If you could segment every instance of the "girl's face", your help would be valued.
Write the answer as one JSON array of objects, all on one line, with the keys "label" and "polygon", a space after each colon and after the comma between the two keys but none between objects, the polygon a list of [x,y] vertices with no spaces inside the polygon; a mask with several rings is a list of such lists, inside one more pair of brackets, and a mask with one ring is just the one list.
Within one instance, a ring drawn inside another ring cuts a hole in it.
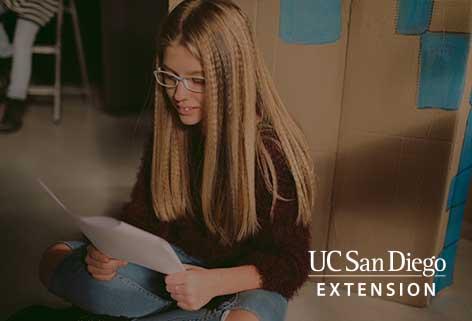
[{"label": "girl's face", "polygon": [[[166,71],[171,73],[179,77],[183,77],[187,79],[187,85],[192,89],[200,91],[204,90],[204,83],[201,79],[203,76],[203,70],[200,61],[192,55],[188,49],[180,45],[171,45],[166,48],[164,52],[162,68]],[[165,88],[167,94],[178,114],[181,121],[184,125],[194,125],[200,123],[203,117],[204,97],[204,93],[190,90],[184,85],[183,81],[179,81],[176,88]]]}]

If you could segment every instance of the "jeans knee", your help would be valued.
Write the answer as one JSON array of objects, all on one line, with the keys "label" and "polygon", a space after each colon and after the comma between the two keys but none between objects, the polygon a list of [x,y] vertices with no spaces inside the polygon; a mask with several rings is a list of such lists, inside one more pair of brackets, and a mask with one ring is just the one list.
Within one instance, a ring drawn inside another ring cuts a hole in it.
[{"label": "jeans knee", "polygon": [[[244,320],[271,321],[281,321],[285,320],[288,304],[287,300],[280,294],[276,292],[259,289],[252,290],[244,291],[238,293],[237,303],[230,309],[234,311],[239,310],[244,310],[246,315],[238,317],[237,315],[232,318],[230,313],[227,320],[228,321]],[[247,315],[247,313],[252,313],[251,315]]]},{"label": "jeans knee", "polygon": [[59,264],[64,258],[66,256],[72,252],[72,249],[67,245],[63,243],[56,243],[49,247],[43,254],[40,261],[39,266],[39,278],[43,285],[47,288],[49,288],[51,278],[56,268]]},{"label": "jeans knee", "polygon": [[229,310],[222,316],[221,321],[260,321],[256,314],[252,312],[246,310],[240,309],[236,309],[234,310]]}]

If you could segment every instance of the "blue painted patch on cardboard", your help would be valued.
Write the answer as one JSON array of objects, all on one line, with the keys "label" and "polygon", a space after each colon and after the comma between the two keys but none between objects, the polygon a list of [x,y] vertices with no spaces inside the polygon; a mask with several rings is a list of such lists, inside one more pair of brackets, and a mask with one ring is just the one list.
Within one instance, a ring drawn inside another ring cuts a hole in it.
[{"label": "blue painted patch on cardboard", "polygon": [[444,245],[445,248],[460,240],[462,223],[464,215],[465,207],[465,202],[464,204],[452,208],[449,213],[449,217]]},{"label": "blue painted patch on cardboard", "polygon": [[439,33],[427,32],[421,36],[420,75],[418,93],[418,107],[423,108],[430,107],[447,109],[448,110],[455,110],[459,108],[464,88],[467,59],[469,47],[469,35],[458,33]]},{"label": "blue painted patch on cardboard", "polygon": [[462,148],[460,161],[459,166],[459,172],[460,172],[472,166],[472,114],[470,110],[468,115],[466,128],[464,136],[463,144]]},{"label": "blue painted patch on cardboard", "polygon": [[461,205],[466,202],[470,186],[470,182],[472,174],[472,112],[469,110],[465,132],[463,142],[459,164],[458,174],[452,179],[451,184],[449,189],[448,202],[448,208],[449,208]]},{"label": "blue painted patch on cardboard", "polygon": [[342,9],[341,0],[280,0],[279,36],[287,43],[300,44],[319,44],[334,43],[340,38],[342,29],[341,20],[341,15]]},{"label": "blue painted patch on cardboard", "polygon": [[448,199],[448,208],[450,208],[461,205],[466,202],[468,195],[472,173],[472,166],[456,175],[453,180],[451,184],[450,191]]},{"label": "blue painted patch on cardboard", "polygon": [[433,7],[433,0],[399,0],[398,11],[397,32],[402,34],[411,35],[418,35],[423,33],[428,30],[430,24]]},{"label": "blue painted patch on cardboard", "polygon": [[445,276],[441,277],[436,276],[434,281],[436,288],[436,293],[443,289],[451,285],[453,281],[453,276],[455,264],[455,260],[457,252],[457,242],[443,249],[440,255],[446,262],[446,271],[437,273]]}]

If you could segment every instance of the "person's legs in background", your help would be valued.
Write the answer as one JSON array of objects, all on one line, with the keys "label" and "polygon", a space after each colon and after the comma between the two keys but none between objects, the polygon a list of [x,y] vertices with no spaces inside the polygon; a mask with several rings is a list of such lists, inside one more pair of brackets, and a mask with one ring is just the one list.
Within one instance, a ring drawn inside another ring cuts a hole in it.
[{"label": "person's legs in background", "polygon": [[32,56],[32,49],[39,27],[40,26],[28,20],[21,19],[18,19],[14,37],[13,50],[14,50],[10,83],[7,93],[7,97],[21,100],[25,100],[27,95],[27,91],[31,74]]},{"label": "person's legs in background", "polygon": [[36,23],[20,18],[17,21],[13,44],[13,56],[12,67],[10,76],[10,80],[5,99],[1,100],[4,106],[4,114],[0,124],[0,132],[6,133],[15,131],[21,128],[22,124],[22,117],[25,110],[25,102],[31,74],[32,56],[32,49],[39,27]]},{"label": "person's legs in background", "polygon": [[[0,21],[0,97],[5,96],[6,89],[8,82],[10,72],[11,62],[11,57],[13,53],[13,47],[10,41],[7,33],[4,28],[3,24]],[[0,4],[0,16],[6,13],[6,9]],[[0,120],[4,111],[0,110]]]},{"label": "person's legs in background", "polygon": [[[13,46],[11,45],[7,34],[2,23],[0,21],[0,94],[4,96],[6,88],[7,87],[10,70],[12,53],[13,53]],[[1,7],[0,5],[0,16],[1,14]]]},{"label": "person's legs in background", "polygon": [[[13,52],[13,48],[11,44],[7,34],[2,23],[0,23],[0,58],[5,59],[5,58],[9,58],[11,57]],[[4,14],[5,13],[5,9],[1,6],[0,7],[0,16]]]},{"label": "person's legs in background", "polygon": [[[7,34],[2,23],[0,23],[0,58],[10,58],[12,55],[13,50],[12,45],[11,45]],[[1,6],[0,7],[0,15],[2,15],[4,11],[3,10]]]}]

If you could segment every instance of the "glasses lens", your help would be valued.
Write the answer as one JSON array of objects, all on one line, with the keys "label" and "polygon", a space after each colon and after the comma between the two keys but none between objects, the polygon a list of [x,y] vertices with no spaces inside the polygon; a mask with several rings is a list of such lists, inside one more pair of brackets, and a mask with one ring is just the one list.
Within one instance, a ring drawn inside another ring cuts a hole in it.
[{"label": "glasses lens", "polygon": [[191,90],[195,92],[204,92],[205,84],[205,79],[198,77],[192,77],[186,79],[186,84],[189,90]]},{"label": "glasses lens", "polygon": [[159,84],[160,84],[167,87],[175,87],[177,84],[177,79],[168,73],[167,72],[159,71],[156,74],[156,78]]}]

